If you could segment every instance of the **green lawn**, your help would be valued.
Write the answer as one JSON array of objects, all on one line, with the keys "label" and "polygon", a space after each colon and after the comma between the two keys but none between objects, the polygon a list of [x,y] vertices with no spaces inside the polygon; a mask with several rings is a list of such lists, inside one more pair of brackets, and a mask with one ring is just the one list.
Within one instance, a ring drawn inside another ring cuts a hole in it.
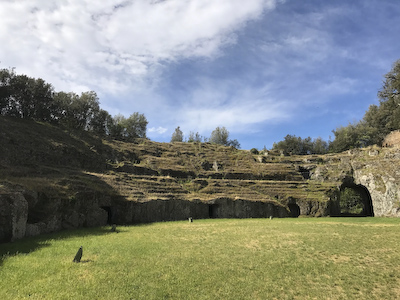
[{"label": "green lawn", "polygon": [[[400,219],[388,218],[300,218],[296,219],[246,219],[194,220],[193,224],[186,221],[158,223],[138,226],[119,227],[120,233],[111,233],[108,228],[83,229],[58,233],[0,245],[0,299],[400,299]],[[72,263],[76,252],[82,244],[83,254],[81,263]]]}]

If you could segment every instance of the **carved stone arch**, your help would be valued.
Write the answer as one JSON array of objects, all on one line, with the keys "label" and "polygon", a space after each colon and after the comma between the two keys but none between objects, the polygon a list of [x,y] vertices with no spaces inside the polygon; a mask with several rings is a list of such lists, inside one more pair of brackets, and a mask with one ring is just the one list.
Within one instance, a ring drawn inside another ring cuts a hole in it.
[{"label": "carved stone arch", "polygon": [[340,187],[340,191],[342,191],[347,188],[351,189],[359,195],[361,199],[360,202],[362,204],[363,208],[361,212],[357,214],[348,214],[340,212],[340,215],[357,216],[374,216],[374,211],[373,207],[372,200],[369,190],[363,185],[359,184],[355,184],[354,182],[349,181],[345,181]]}]

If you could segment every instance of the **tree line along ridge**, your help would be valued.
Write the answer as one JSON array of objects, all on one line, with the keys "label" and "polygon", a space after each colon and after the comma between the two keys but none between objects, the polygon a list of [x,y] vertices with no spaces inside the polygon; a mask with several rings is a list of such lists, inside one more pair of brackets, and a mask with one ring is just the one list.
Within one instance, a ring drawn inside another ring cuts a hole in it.
[{"label": "tree line along ridge", "polygon": [[[146,134],[148,122],[144,114],[135,111],[128,118],[120,114],[113,116],[101,108],[99,99],[95,91],[83,92],[79,95],[73,92],[57,92],[52,85],[39,78],[34,78],[16,73],[14,68],[2,68],[0,72],[0,115],[45,122],[73,130],[84,130],[101,136],[105,136],[119,140],[132,141],[138,138],[147,138]],[[349,149],[364,147],[376,144],[381,145],[386,135],[393,131],[400,129],[400,59],[393,63],[391,70],[385,75],[382,88],[378,91],[379,105],[372,104],[360,121],[339,127],[332,131],[334,135],[334,141],[325,141],[321,138],[312,139],[311,137],[303,138],[288,134],[282,141],[274,143],[272,149],[285,154],[324,154],[328,152],[341,152]],[[229,139],[229,131],[224,127],[217,127],[208,139],[198,133],[190,132],[186,140],[178,125],[171,137],[171,142],[207,142],[240,148],[240,143],[235,139]],[[253,147],[252,152],[259,151]]]}]

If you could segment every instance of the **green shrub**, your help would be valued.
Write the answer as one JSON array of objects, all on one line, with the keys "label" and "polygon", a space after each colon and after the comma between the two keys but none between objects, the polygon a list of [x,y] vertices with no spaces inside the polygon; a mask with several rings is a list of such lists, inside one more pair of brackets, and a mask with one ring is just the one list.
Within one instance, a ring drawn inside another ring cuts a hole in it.
[{"label": "green shrub", "polygon": [[258,155],[259,153],[259,151],[255,148],[253,148],[249,151],[253,154]]},{"label": "green shrub", "polygon": [[358,192],[351,188],[344,188],[340,193],[340,203],[341,213],[350,214],[360,214],[363,210],[364,206],[362,202],[362,197]]}]

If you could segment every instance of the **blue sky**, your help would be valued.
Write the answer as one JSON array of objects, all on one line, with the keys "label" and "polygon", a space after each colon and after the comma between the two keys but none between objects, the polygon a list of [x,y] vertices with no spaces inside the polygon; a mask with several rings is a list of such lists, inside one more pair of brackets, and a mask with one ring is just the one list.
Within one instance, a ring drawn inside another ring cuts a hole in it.
[{"label": "blue sky", "polygon": [[231,139],[238,139],[243,149],[270,147],[288,134],[305,137],[330,139],[333,129],[361,119],[370,104],[378,104],[377,92],[382,86],[383,77],[400,57],[400,0],[338,0],[332,1],[310,0],[218,0],[110,0],[100,1],[78,0],[52,1],[30,0],[0,1],[0,68],[15,67],[17,73],[42,78],[53,85],[57,91],[72,91],[78,93],[91,90],[97,91],[102,108],[114,115],[121,114],[128,116],[134,112],[144,113],[148,120],[148,137],[154,141],[167,142],[178,125],[186,136],[192,131],[208,137],[217,126],[224,126],[229,130]]}]

